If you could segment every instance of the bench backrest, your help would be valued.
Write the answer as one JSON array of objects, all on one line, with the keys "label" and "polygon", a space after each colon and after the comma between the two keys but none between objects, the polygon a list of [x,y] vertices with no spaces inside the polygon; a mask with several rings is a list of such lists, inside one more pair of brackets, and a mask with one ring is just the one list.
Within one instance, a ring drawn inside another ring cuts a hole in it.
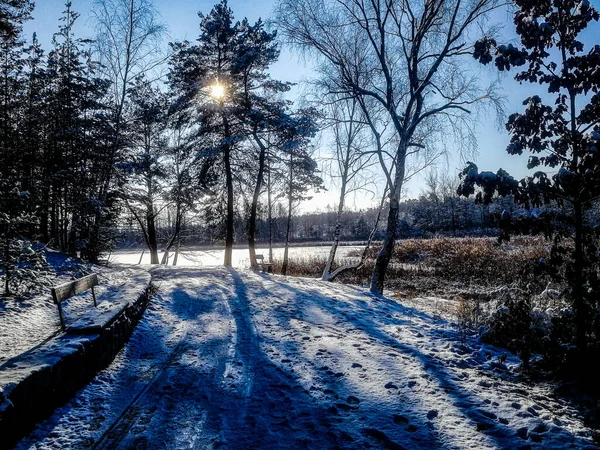
[{"label": "bench backrest", "polygon": [[[63,301],[73,296],[83,292],[98,285],[98,281],[97,274],[92,274],[82,278],[56,286],[51,291],[55,304],[59,305]],[[95,293],[93,293],[95,304]]]},{"label": "bench backrest", "polygon": [[264,261],[264,257],[263,254],[256,254],[255,257],[257,261],[260,260],[260,261]]}]

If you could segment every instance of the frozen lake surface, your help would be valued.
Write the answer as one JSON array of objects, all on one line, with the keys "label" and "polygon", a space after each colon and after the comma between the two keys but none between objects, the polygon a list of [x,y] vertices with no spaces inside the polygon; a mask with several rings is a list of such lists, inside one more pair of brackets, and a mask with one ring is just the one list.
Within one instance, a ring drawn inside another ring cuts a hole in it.
[{"label": "frozen lake surface", "polygon": [[[204,249],[202,250],[182,250],[179,256],[177,265],[188,266],[217,266],[223,264],[224,256],[224,249]],[[326,258],[330,250],[330,246],[307,246],[305,247],[289,247],[289,254],[290,259]],[[119,251],[111,254],[110,261],[114,263],[131,264],[138,264],[142,253],[139,249],[134,251]],[[238,268],[249,268],[249,263],[248,248],[234,248],[232,255],[232,266]],[[365,248],[361,246],[344,246],[338,248],[337,259],[346,257],[350,251]],[[284,247],[273,247],[273,258],[280,261],[283,257]],[[268,248],[260,247],[256,249],[256,254],[262,254],[267,262],[268,258]],[[148,251],[145,251],[142,258],[141,264],[150,264],[150,255]],[[159,252],[159,260],[162,260],[163,252]],[[170,254],[170,263],[172,263],[174,253]]]}]

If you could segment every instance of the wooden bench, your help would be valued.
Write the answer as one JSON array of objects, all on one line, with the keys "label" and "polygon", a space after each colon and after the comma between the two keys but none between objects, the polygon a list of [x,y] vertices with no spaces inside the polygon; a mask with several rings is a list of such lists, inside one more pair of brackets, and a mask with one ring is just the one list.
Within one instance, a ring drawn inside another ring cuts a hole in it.
[{"label": "wooden bench", "polygon": [[273,263],[271,262],[264,262],[264,256],[261,254],[256,254],[255,257],[258,265],[260,269],[264,272],[273,273]]},{"label": "wooden bench", "polygon": [[61,303],[66,300],[76,295],[91,289],[95,308],[98,306],[94,290],[94,286],[98,285],[98,279],[97,274],[92,274],[82,278],[56,286],[51,289],[53,299],[58,308],[62,329],[66,330],[64,318]]}]

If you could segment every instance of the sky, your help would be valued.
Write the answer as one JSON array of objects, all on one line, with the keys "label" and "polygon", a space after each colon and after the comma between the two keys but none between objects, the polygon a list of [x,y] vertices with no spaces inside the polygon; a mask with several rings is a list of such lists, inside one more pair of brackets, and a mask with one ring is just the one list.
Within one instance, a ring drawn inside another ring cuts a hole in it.
[{"label": "sky", "polygon": [[[527,174],[526,167],[527,156],[512,156],[507,154],[505,150],[510,138],[502,125],[503,119],[500,126],[494,113],[490,113],[487,117],[482,117],[476,130],[478,141],[478,153],[475,157],[468,158],[476,163],[480,170],[489,170],[495,172],[502,167],[518,179]],[[168,29],[168,36],[164,42],[197,39],[199,20],[197,12],[208,13],[218,0],[153,0]],[[24,28],[25,36],[29,39],[34,30],[45,49],[49,49],[52,35],[57,30],[61,13],[64,9],[65,2],[61,0],[36,0],[36,5],[33,15],[34,20],[28,22]],[[306,61],[284,48],[278,62],[271,69],[271,78],[298,83],[298,88],[291,92],[300,92],[302,80],[310,78],[313,74],[310,61]],[[501,77],[501,89],[506,98],[506,114],[523,111],[522,101],[533,93],[532,89],[541,94],[542,90],[539,86],[521,85],[512,79],[512,73]],[[229,5],[238,21],[246,16],[252,23],[260,18],[268,21],[275,4],[275,0],[229,0]],[[92,37],[94,33],[90,12],[93,5],[93,0],[72,0],[72,9],[81,14],[76,25],[75,32],[78,37]],[[328,186],[328,192],[316,194],[311,202],[301,205],[301,211],[324,210],[337,204],[339,195],[335,186]],[[454,175],[465,166],[465,160],[455,153],[450,152],[449,157],[438,162],[438,171]],[[379,200],[371,194],[352,196],[347,202],[348,208],[361,209],[378,204]],[[423,176],[416,177],[405,185],[404,197],[417,197],[425,185]],[[507,11],[496,12],[492,21],[506,24],[504,34],[509,38],[514,35],[511,17]],[[584,39],[587,48],[591,45],[600,43],[600,27],[596,22],[586,32]],[[497,76],[496,70],[482,71],[482,76]],[[600,10],[600,0],[591,0],[592,5]],[[326,143],[326,139],[322,139],[321,143]]]}]

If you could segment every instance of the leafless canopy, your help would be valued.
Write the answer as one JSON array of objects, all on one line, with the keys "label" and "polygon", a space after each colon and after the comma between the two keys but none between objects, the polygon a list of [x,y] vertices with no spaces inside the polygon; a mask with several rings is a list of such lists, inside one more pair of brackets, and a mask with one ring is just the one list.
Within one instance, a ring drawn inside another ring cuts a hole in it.
[{"label": "leafless canopy", "polygon": [[[431,149],[444,147],[446,136],[454,134],[461,149],[473,147],[471,111],[486,102],[501,110],[502,100],[495,91],[495,84],[483,85],[473,67],[472,46],[485,23],[487,14],[501,5],[502,0],[280,0],[276,12],[277,24],[289,43],[319,61],[322,73],[326,73],[331,94],[356,99],[373,134],[378,149],[385,149],[385,140],[391,140],[394,149],[388,152],[380,151],[379,158],[389,189],[390,210],[384,247],[378,256],[371,284],[372,291],[381,293],[386,268],[392,253],[397,227],[398,202],[407,173],[407,157],[424,155],[428,158],[437,154]],[[391,136],[385,134],[385,124],[390,124]]]}]

